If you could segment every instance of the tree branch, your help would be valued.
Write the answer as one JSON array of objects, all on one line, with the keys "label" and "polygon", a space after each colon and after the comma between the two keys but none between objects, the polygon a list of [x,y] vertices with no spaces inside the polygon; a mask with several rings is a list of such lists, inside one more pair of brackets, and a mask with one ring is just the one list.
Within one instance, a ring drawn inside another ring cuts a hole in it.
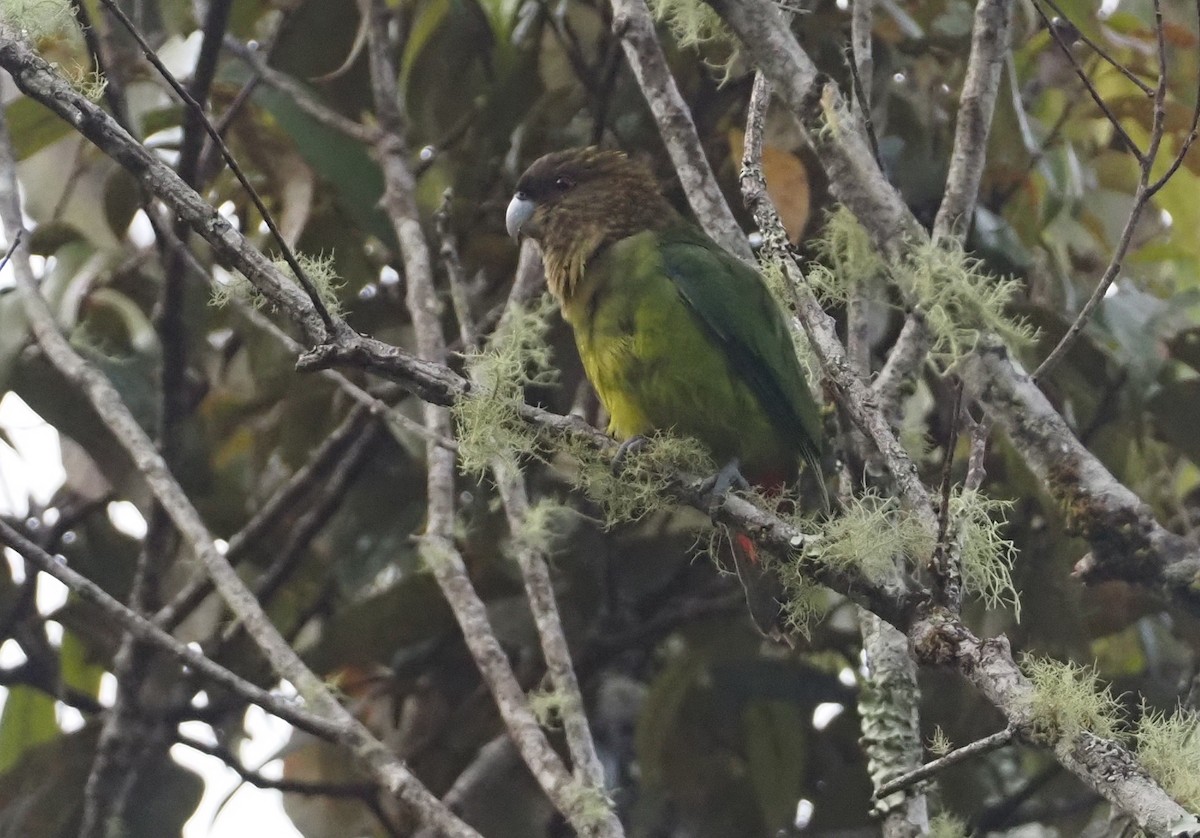
[{"label": "tree branch", "polygon": [[1012,17],[1012,0],[982,0],[976,5],[969,60],[958,107],[955,139],[944,196],[934,224],[933,240],[963,239],[972,217],[985,164],[992,117],[1009,48]]},{"label": "tree branch", "polygon": [[[519,752],[543,790],[576,831],[585,836],[624,836],[621,825],[609,803],[601,817],[587,811],[584,796],[549,743],[491,627],[486,607],[475,591],[454,540],[455,453],[427,441],[427,522],[421,552],[456,616],[468,646]],[[446,350],[429,251],[423,235],[413,195],[415,183],[405,157],[405,126],[396,83],[397,73],[387,40],[390,16],[385,0],[370,0],[368,38],[372,88],[381,135],[375,150],[386,180],[382,205],[394,228],[403,256],[407,288],[406,303],[412,319],[420,358],[444,365]],[[452,438],[453,432],[449,412],[443,405],[424,404],[424,424],[431,433]]]},{"label": "tree branch", "polygon": [[876,794],[877,798],[884,798],[907,788],[973,756],[991,751],[1004,746],[1011,742],[1015,735],[1015,730],[1010,727],[1004,729],[951,752],[891,781],[878,788]]},{"label": "tree branch", "polygon": [[[231,566],[220,555],[207,528],[154,447],[105,376],[83,361],[59,332],[53,315],[40,294],[29,263],[27,251],[18,243],[12,262],[21,298],[35,338],[48,359],[85,396],[138,468],[157,501],[171,518],[182,537],[212,577],[219,592],[267,657],[276,673],[293,684],[316,715],[331,722],[340,743],[349,746],[360,760],[367,764],[380,783],[450,835],[473,836],[477,833],[446,810],[407,768],[341,706],[319,678],[311,672],[278,633]],[[0,115],[0,216],[10,237],[23,236],[23,223],[13,155],[6,122]],[[16,42],[0,41],[0,55],[11,55]]]},{"label": "tree branch", "polygon": [[654,28],[654,24],[644,0],[611,0],[614,34],[619,38],[627,60],[649,106],[693,212],[702,227],[714,240],[731,252],[747,260],[754,259],[749,245],[720,190],[701,144],[689,109],[678,89],[668,67]]}]

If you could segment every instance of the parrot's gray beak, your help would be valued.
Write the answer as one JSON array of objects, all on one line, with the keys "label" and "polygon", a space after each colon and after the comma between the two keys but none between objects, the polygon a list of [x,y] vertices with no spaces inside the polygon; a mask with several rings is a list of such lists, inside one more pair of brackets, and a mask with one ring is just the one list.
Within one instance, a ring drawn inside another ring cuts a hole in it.
[{"label": "parrot's gray beak", "polygon": [[505,217],[507,233],[514,239],[518,239],[523,225],[532,217],[536,209],[536,203],[518,191],[512,198],[507,208]]}]

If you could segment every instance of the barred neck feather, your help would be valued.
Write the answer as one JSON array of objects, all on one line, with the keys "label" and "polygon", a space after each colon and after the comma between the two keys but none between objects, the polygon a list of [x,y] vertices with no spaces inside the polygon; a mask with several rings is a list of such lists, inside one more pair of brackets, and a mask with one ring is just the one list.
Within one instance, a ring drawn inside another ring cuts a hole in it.
[{"label": "barred neck feather", "polygon": [[576,291],[590,260],[606,247],[620,240],[647,230],[662,230],[678,220],[678,215],[659,191],[652,174],[644,165],[630,160],[623,153],[590,151],[582,157],[574,171],[581,172],[576,186],[553,205],[543,217],[540,240],[550,289],[562,301],[569,301]]}]

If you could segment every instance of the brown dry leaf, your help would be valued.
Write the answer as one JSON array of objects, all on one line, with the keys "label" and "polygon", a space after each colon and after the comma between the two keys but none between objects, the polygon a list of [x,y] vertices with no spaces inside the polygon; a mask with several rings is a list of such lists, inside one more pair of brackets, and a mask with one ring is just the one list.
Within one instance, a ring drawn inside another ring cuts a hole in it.
[{"label": "brown dry leaf", "polygon": [[[789,151],[764,143],[763,164],[767,190],[779,213],[789,240],[793,244],[798,244],[803,235],[811,213],[811,193],[808,173],[805,165],[799,157]],[[731,129],[728,136],[732,158],[735,166],[739,167],[744,148],[744,130]]]}]

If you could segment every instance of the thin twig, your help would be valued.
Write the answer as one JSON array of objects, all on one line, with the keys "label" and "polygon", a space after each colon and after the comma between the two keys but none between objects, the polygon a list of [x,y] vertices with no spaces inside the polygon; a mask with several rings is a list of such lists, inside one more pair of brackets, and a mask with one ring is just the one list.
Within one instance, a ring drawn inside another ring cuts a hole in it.
[{"label": "thin twig", "polygon": [[267,778],[260,771],[248,768],[228,747],[218,744],[209,744],[190,736],[177,732],[174,737],[175,742],[198,752],[217,758],[236,773],[244,781],[258,788],[306,796],[317,796],[360,799],[369,803],[378,795],[378,787],[370,783],[318,782]]},{"label": "thin twig", "polygon": [[259,51],[252,48],[231,37],[224,39],[224,49],[249,66],[264,83],[286,95],[296,104],[299,109],[318,122],[339,132],[367,146],[374,144],[378,138],[378,130],[375,126],[364,125],[346,117],[326,105],[306,86],[292,77],[269,66]]},{"label": "thin twig", "polygon": [[470,297],[458,252],[457,242],[450,225],[450,210],[453,198],[453,191],[448,187],[444,192],[442,202],[435,216],[437,234],[440,241],[439,253],[448,281],[451,299],[459,327],[460,339],[466,352],[477,352],[480,347],[480,338],[475,317],[471,312]]},{"label": "thin twig", "polygon": [[991,430],[991,420],[985,416],[982,420],[972,423],[970,434],[971,442],[967,473],[963,483],[963,491],[968,492],[975,492],[980,489],[986,476],[986,456],[988,440]]},{"label": "thin twig", "polygon": [[[1119,274],[1131,244],[1136,227],[1147,204],[1178,169],[1195,140],[1200,122],[1200,71],[1197,75],[1197,98],[1188,135],[1161,178],[1151,179],[1165,133],[1165,112],[1168,79],[1165,35],[1160,0],[1155,0],[1157,42],[1159,77],[1154,96],[1154,106],[1149,144],[1146,153],[1135,151],[1140,169],[1140,174],[1132,205],[1112,256],[1095,289],[1065,334],[1033,373],[1034,381],[1042,378],[1060,362],[1080,335]],[[1110,121],[1120,130],[1115,117],[1110,115]],[[1196,4],[1198,21],[1200,21],[1200,1]]]},{"label": "thin twig", "polygon": [[956,764],[977,755],[986,753],[1009,744],[1015,736],[1016,730],[1010,726],[1004,729],[951,752],[920,767],[898,778],[879,788],[876,792],[876,798],[883,798],[896,792],[903,790]]},{"label": "thin twig", "polygon": [[327,339],[332,338],[334,331],[333,320],[320,294],[297,259],[292,249],[278,228],[272,214],[205,113],[203,108],[166,68],[135,25],[113,0],[100,0],[104,5],[122,24],[137,41],[145,57],[155,68],[185,105],[200,119],[205,131],[219,150],[224,160],[252,201],[277,244],[284,259],[308,297],[314,310],[325,326]]},{"label": "thin twig", "polygon": [[1077,75],[1083,83],[1089,95],[1114,128],[1127,148],[1140,163],[1144,163],[1146,156],[1123,128],[1118,119],[1099,92],[1063,37],[1059,27],[1049,18],[1037,0],[1036,0],[1032,5],[1042,20],[1054,41],[1068,61]]},{"label": "thin twig", "polygon": [[[1101,58],[1109,64],[1149,97],[1153,95],[1154,91],[1153,87],[1143,81],[1123,64],[1110,55],[1100,44],[1089,37],[1085,32],[1071,25],[1073,34]],[[1052,9],[1059,19],[1070,23],[1069,19],[1054,0],[1041,0]]]}]

